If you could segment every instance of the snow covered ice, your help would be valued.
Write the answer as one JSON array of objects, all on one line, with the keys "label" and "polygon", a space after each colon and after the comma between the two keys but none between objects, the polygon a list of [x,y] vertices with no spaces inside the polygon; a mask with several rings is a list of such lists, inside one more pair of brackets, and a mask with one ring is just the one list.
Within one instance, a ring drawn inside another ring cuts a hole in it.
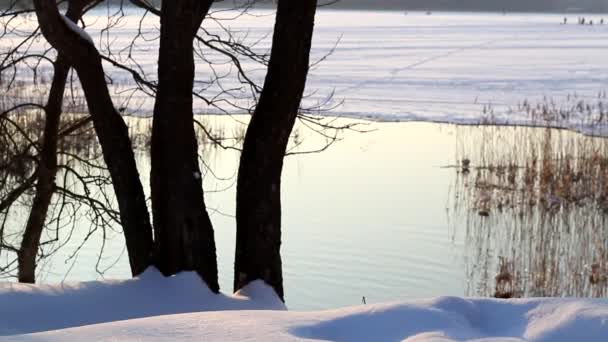
[{"label": "snow covered ice", "polygon": [[[582,101],[593,106],[608,85],[608,25],[563,25],[563,14],[435,13],[431,16],[416,12],[364,11],[343,11],[321,10],[317,15],[311,60],[316,61],[333,52],[310,70],[303,107],[314,107],[325,102],[331,93],[334,100],[325,106],[333,109],[319,114],[389,121],[426,121],[477,124],[489,118],[485,110],[493,112],[490,119],[498,123],[534,125],[530,117],[517,111],[517,106],[526,101],[534,105],[544,101],[567,107]],[[233,32],[246,43],[257,43],[254,50],[263,53],[269,49],[273,18],[270,12],[260,11],[260,15],[244,16],[229,24]],[[141,12],[130,9],[118,27],[112,28],[114,57],[129,64],[128,56],[120,53],[132,40],[139,28]],[[130,53],[148,80],[155,81],[158,40],[140,38]],[[205,86],[204,94],[210,99],[228,89],[240,89],[241,85],[232,68],[222,57],[210,51],[207,57],[217,62],[215,73],[234,75],[223,79],[223,88]],[[125,112],[136,115],[151,115],[154,101],[136,92],[127,99],[114,98],[118,107],[126,107]],[[105,27],[105,10],[86,15],[87,32],[74,25],[70,26],[85,37],[98,37],[100,28]],[[590,127],[583,117],[576,116],[558,125],[589,133],[607,135],[608,129],[605,124]],[[106,64],[105,68],[113,80],[115,91],[130,89],[133,81],[129,73]],[[195,109],[199,114],[243,111],[231,106],[210,107],[201,100],[195,99]],[[242,65],[252,79],[262,83],[264,78],[263,68],[244,58]],[[252,105],[250,94],[240,90],[230,93],[230,100],[245,108]],[[142,23],[145,38],[156,36],[158,24],[154,16],[147,16]],[[212,76],[208,68],[198,65],[197,80],[209,80]],[[600,22],[600,15],[588,15],[588,19]],[[210,32],[221,34],[221,30],[210,25]],[[573,14],[569,23],[577,21]],[[6,37],[2,43],[12,44]]]},{"label": "snow covered ice", "polygon": [[248,340],[271,341],[329,340],[334,341],[543,341],[549,342],[584,341],[606,341],[608,337],[608,299],[525,299],[507,300],[446,297],[350,307],[332,310],[311,312],[285,311],[285,307],[270,288],[261,282],[255,282],[233,296],[214,294],[205,287],[195,273],[182,273],[166,279],[157,270],[149,269],[139,278],[117,281],[91,282],[68,285],[30,285],[6,283],[0,285],[0,341],[244,341]]}]

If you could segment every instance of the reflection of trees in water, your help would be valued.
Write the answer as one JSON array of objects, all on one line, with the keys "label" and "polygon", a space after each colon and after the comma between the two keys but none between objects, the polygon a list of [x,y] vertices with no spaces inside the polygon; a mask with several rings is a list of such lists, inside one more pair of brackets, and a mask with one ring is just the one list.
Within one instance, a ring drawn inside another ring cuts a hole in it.
[{"label": "reflection of trees in water", "polygon": [[468,282],[467,295],[506,297],[556,296],[598,297],[607,295],[608,253],[608,140],[583,136],[572,132],[547,129],[492,127],[463,127],[458,129],[460,147],[458,153],[459,164],[453,207],[466,228],[465,256]]},{"label": "reflection of trees in water", "polygon": [[[36,262],[43,274],[50,270],[45,265],[61,249],[66,258],[60,262],[72,264],[88,241],[101,242],[97,255],[96,271],[101,274],[114,265],[121,255],[116,255],[116,249],[106,249],[106,242],[115,239],[122,242],[118,211],[112,185],[90,117],[87,113],[80,90],[75,87],[65,103],[59,124],[57,154],[58,168],[53,196],[45,222],[43,235]],[[40,146],[42,141],[46,118],[42,107],[36,104],[43,102],[49,85],[47,80],[36,85],[18,83],[9,92],[0,94],[0,278],[14,278],[17,273],[17,255],[33,199],[36,193],[36,173],[40,163]],[[211,189],[209,193],[227,191],[236,185],[236,162],[226,159],[237,159],[244,137],[249,118],[245,116],[205,115],[195,117],[195,129],[198,142],[201,176]],[[299,125],[294,130],[287,154],[309,153],[323,150],[338,139],[331,134],[329,125],[322,130],[306,125]],[[139,164],[148,170],[152,122],[151,118],[125,117],[131,141]],[[33,104],[13,111],[15,99]],[[313,144],[303,144],[304,136],[316,137]],[[230,165],[233,169],[219,171],[215,168],[219,165]],[[148,172],[141,173],[144,185],[148,183]],[[214,213],[232,216],[214,208],[207,208]]]},{"label": "reflection of trees in water", "polygon": [[[93,239],[101,242],[96,266],[98,272],[102,274],[117,261],[120,255],[107,255],[105,241],[121,236],[120,220],[110,178],[89,116],[78,110],[82,107],[69,105],[61,116],[57,153],[58,169],[54,191],[36,261],[42,269],[50,257],[65,247],[66,263],[75,262],[78,254],[87,242]],[[6,111],[9,94],[1,94],[0,99],[0,185],[0,278],[11,278],[17,276],[17,256],[29,210],[36,191],[36,174],[39,167],[40,149],[44,128],[45,116],[43,111],[25,107],[21,110]],[[201,160],[211,160],[216,158],[220,148],[237,148],[243,140],[245,125],[230,123],[230,119],[214,121],[208,117],[198,118],[197,135],[199,142]],[[144,118],[126,118],[132,143],[140,162],[149,164],[149,145],[152,121]],[[37,95],[26,89],[12,88],[17,90],[20,96],[27,95],[39,101]],[[210,165],[206,162],[203,176],[216,177]],[[234,179],[222,178],[224,182],[234,183]]]},{"label": "reflection of trees in water", "polygon": [[[31,204],[40,188],[38,175],[49,170],[46,164],[42,162],[43,148],[43,135],[46,117],[42,108],[34,104],[35,95],[14,86],[11,94],[4,94],[0,98],[0,136],[1,146],[0,177],[1,181],[0,192],[0,272],[3,277],[9,277],[17,272],[20,249],[24,237],[25,223],[29,224]],[[91,125],[86,116],[66,113],[59,119],[57,142],[57,168],[53,175],[56,180],[50,188],[52,202],[44,219],[45,229],[34,261],[38,264],[55,252],[66,243],[66,236],[72,236],[76,222],[80,216],[93,217],[91,227],[109,227],[118,220],[111,204],[112,198],[107,190],[111,184],[105,175],[105,166],[100,157]],[[17,110],[11,110],[4,99],[25,94],[31,97],[33,103]],[[63,233],[64,239],[59,238]]]}]

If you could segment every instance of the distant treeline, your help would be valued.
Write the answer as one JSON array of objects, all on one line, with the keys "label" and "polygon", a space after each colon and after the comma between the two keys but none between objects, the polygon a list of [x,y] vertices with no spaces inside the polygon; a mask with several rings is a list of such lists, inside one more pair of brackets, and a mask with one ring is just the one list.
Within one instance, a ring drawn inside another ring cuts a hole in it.
[{"label": "distant treeline", "polygon": [[[431,10],[438,11],[507,11],[520,11],[529,12],[533,11],[568,12],[608,12],[608,0],[340,0],[336,3],[331,5],[331,8],[356,9],[378,9],[412,11],[420,10],[425,11]],[[217,6],[227,7],[239,3],[247,2],[247,0],[223,0],[217,2]],[[272,6],[277,0],[259,0],[259,6],[264,7]],[[12,0],[0,0],[0,7],[6,7]],[[25,6],[30,6],[32,0],[20,0],[19,2]],[[333,3],[335,0],[319,0],[319,4]],[[117,5],[121,0],[108,0]],[[160,0],[149,1],[159,6]],[[121,1],[129,4],[128,0]]]}]

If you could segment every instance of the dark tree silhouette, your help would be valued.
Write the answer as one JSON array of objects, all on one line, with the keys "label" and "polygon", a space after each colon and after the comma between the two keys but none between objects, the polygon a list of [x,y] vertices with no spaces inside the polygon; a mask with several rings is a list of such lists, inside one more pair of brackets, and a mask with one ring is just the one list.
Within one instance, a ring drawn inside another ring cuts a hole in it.
[{"label": "dark tree silhouette", "polygon": [[213,291],[219,291],[215,245],[212,225],[205,206],[200,168],[198,162],[198,147],[193,122],[193,98],[192,93],[195,69],[193,53],[193,39],[203,19],[209,10],[213,1],[186,0],[182,1],[163,1],[161,11],[161,30],[158,69],[159,77],[154,113],[152,140],[152,164],[151,183],[155,239],[155,257],[156,265],[163,274],[170,275],[186,270],[196,270]]},{"label": "dark tree silhouette", "polygon": [[284,158],[290,135],[297,118],[301,100],[304,92],[309,66],[309,59],[317,0],[303,0],[297,1],[279,0],[270,61],[263,89],[257,106],[248,127],[241,156],[237,184],[237,233],[234,286],[236,291],[255,279],[261,279],[273,287],[282,300],[284,296],[280,250],[281,240],[281,176]]},{"label": "dark tree silhouette", "polygon": [[149,266],[152,249],[152,230],[143,190],[139,177],[126,124],[114,106],[105,79],[100,55],[92,42],[88,40],[67,23],[60,13],[55,2],[43,0],[35,0],[34,4],[40,27],[45,38],[60,54],[65,57],[77,72],[84,91],[90,113],[103,151],[104,159],[109,169],[120,210],[120,216],[125,236],[132,274],[136,275],[142,272]]},{"label": "dark tree silhouette", "polygon": [[[130,0],[134,5],[160,17],[158,82],[149,81],[135,68],[122,64],[110,55],[102,56],[84,31],[75,24],[83,9],[100,1],[92,0],[70,0],[67,18],[61,15],[55,1],[33,0],[34,6],[42,34],[58,53],[49,102],[45,108],[48,112],[39,166],[28,185],[37,184],[38,190],[21,248],[17,253],[23,268],[21,281],[34,281],[36,253],[49,204],[55,187],[54,178],[57,171],[57,123],[52,114],[60,115],[66,76],[71,65],[78,75],[114,189],[126,242],[132,274],[137,275],[153,264],[167,277],[182,271],[195,270],[213,291],[219,291],[215,245],[212,225],[206,210],[193,114],[193,96],[202,99],[212,107],[214,102],[203,97],[201,89],[195,90],[195,56],[202,56],[195,48],[205,47],[228,58],[235,67],[240,83],[253,92],[253,99],[259,95],[244,141],[237,183],[237,244],[235,266],[235,290],[254,280],[261,279],[273,287],[280,298],[284,298],[280,252],[281,238],[281,212],[280,187],[283,162],[291,133],[299,114],[309,67],[309,58],[317,0],[279,1],[270,56],[256,53],[235,39],[224,40],[200,27],[210,10],[213,0],[184,0],[163,2],[159,10],[146,1]],[[154,227],[151,223],[126,124],[113,103],[102,64],[102,60],[131,74],[141,92],[155,99],[151,147],[152,168],[150,184]],[[257,85],[246,73],[239,61],[239,55],[268,67],[263,88]],[[235,100],[233,108],[246,109]]]},{"label": "dark tree silhouette", "polygon": [[[37,173],[36,192],[26,225],[18,255],[18,281],[29,283],[35,283],[36,258],[38,251],[41,237],[52,197],[55,191],[55,179],[57,172],[57,148],[60,118],[62,111],[63,98],[70,65],[64,55],[59,55],[54,64],[54,74],[45,110],[45,125]],[[96,0],[84,1],[70,1],[66,16],[70,21],[77,22],[80,18],[84,9]]]}]

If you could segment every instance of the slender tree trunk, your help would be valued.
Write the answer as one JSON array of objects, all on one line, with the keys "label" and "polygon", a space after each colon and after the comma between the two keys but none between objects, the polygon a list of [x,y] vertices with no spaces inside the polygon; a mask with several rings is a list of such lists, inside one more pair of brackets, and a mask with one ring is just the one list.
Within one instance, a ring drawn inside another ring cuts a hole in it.
[{"label": "slender tree trunk", "polygon": [[280,250],[281,242],[281,201],[280,190],[283,161],[290,135],[296,120],[300,103],[303,95],[309,66],[309,57],[317,0],[279,0],[268,72],[260,99],[247,130],[240,161],[237,185],[237,233],[234,286],[235,291],[252,281],[260,279],[273,287],[280,298],[284,298]]},{"label": "slender tree trunk", "polygon": [[[59,124],[62,111],[64,93],[70,65],[64,56],[59,55],[54,64],[54,73],[47,103],[45,107],[45,123],[43,140],[39,158],[36,187],[36,191],[18,254],[18,281],[26,283],[35,283],[36,259],[41,237],[50,203],[55,190],[55,179],[57,171],[57,148]],[[86,1],[71,1],[66,16],[74,22],[78,21],[86,4]]]},{"label": "slender tree trunk", "polygon": [[70,66],[65,59],[59,56],[54,64],[54,74],[47,104],[45,110],[46,115],[43,142],[39,157],[36,192],[28,219],[18,255],[18,282],[35,283],[36,258],[44,225],[51,199],[55,191],[55,178],[57,170],[57,147],[58,131],[65,86]]},{"label": "slender tree trunk", "polygon": [[159,80],[154,111],[154,117],[151,148],[152,164],[151,181],[152,203],[155,232],[155,259],[160,271],[167,276],[182,271],[195,270],[213,291],[218,291],[216,252],[213,228],[205,206],[200,167],[198,163],[198,146],[193,124],[193,106],[192,93],[194,77],[193,36],[213,1],[178,0],[162,2],[161,13],[161,31],[158,70]]},{"label": "slender tree trunk", "polygon": [[55,1],[41,0],[34,0],[35,9],[42,32],[48,42],[64,56],[77,72],[84,91],[88,106],[102,149],[105,161],[110,172],[119,207],[121,222],[124,231],[132,274],[136,275],[142,272],[150,265],[152,248],[152,230],[147,209],[143,190],[137,169],[127,126],[113,105],[105,79],[100,55],[93,44],[68,27],[62,18],[57,8]]}]

